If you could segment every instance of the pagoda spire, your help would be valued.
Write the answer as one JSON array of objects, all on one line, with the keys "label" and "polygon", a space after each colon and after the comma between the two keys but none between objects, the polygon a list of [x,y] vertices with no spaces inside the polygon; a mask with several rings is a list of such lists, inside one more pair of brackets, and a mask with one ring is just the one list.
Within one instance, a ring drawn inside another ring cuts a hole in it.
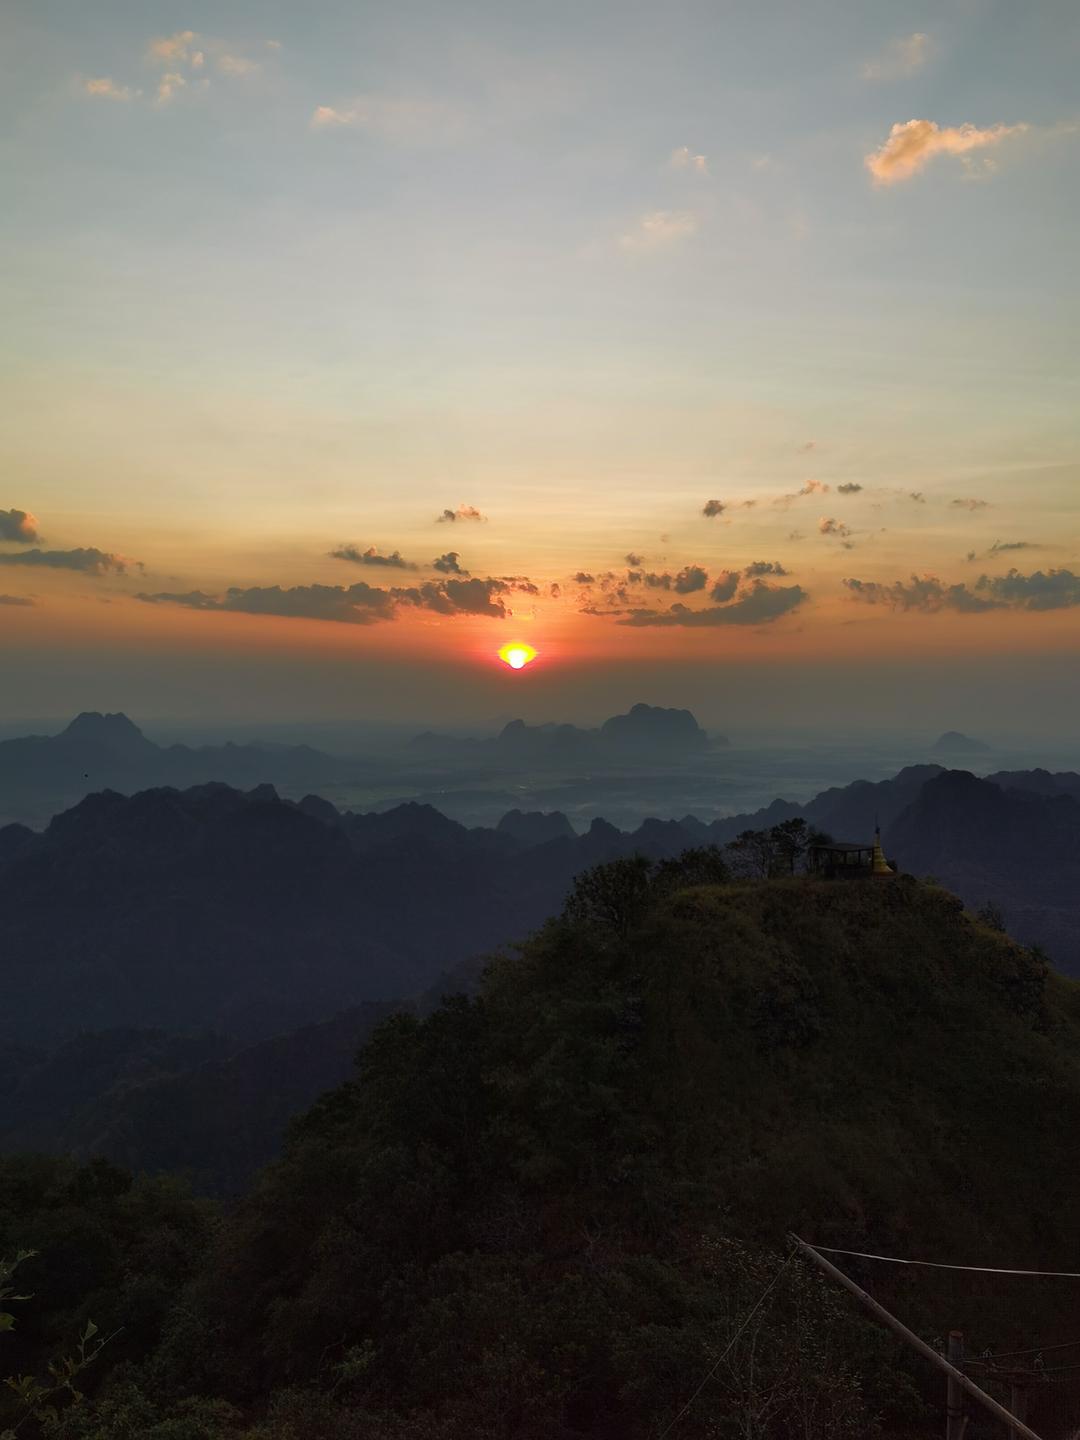
[{"label": "pagoda spire", "polygon": [[871,866],[871,873],[876,876],[892,876],[894,872],[888,863],[884,854],[881,843],[880,826],[876,823],[875,827]]}]

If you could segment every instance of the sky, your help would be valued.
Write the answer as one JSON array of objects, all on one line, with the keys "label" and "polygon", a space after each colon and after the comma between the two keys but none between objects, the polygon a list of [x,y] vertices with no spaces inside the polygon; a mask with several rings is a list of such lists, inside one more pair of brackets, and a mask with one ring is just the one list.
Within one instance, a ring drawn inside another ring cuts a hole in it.
[{"label": "sky", "polygon": [[[1067,733],[1080,700],[1080,426],[1076,254],[1080,252],[1080,11],[1072,2],[893,4],[876,0],[496,3],[242,0],[7,0],[0,13],[0,720],[106,707],[144,716],[466,721],[514,712],[539,719],[601,715],[635,700],[694,706],[708,722],[916,723],[922,716]],[[512,673],[495,654],[509,640],[536,648],[534,664]]]}]

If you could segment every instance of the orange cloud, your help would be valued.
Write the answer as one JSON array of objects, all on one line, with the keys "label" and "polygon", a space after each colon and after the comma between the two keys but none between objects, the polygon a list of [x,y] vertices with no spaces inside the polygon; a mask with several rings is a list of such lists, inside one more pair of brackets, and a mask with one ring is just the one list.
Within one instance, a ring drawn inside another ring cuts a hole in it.
[{"label": "orange cloud", "polygon": [[1000,124],[982,130],[971,123],[943,128],[933,121],[913,118],[907,122],[894,124],[887,139],[878,150],[866,156],[864,163],[878,185],[894,184],[911,178],[922,170],[936,155],[966,155],[973,151],[995,146],[1004,140],[1024,132],[1029,128],[1024,122],[1011,126]]},{"label": "orange cloud", "polygon": [[165,63],[188,58],[193,43],[197,38],[195,32],[189,30],[179,32],[167,37],[161,37],[153,40],[148,47],[148,57],[152,60]]}]

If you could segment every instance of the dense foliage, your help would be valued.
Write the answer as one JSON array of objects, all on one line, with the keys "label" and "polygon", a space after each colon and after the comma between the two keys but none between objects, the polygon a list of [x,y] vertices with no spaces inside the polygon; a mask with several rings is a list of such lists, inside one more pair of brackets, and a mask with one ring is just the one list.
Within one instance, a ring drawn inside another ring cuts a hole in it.
[{"label": "dense foliage", "polygon": [[[49,1431],[70,1440],[541,1440],[655,1440],[671,1422],[686,1440],[903,1434],[921,1405],[903,1355],[820,1277],[789,1258],[790,1229],[827,1243],[1055,1267],[1080,1241],[1074,1198],[1080,1176],[1080,989],[938,888],[907,879],[832,884],[799,879],[731,883],[715,850],[660,864],[625,859],[582,876],[565,910],[514,957],[494,962],[475,998],[453,997],[426,1018],[403,1014],[383,1022],[361,1053],[355,1079],[322,1097],[291,1129],[285,1153],[206,1237],[204,1210],[166,1187],[131,1183],[110,1170],[2,1170],[0,1196],[32,1182],[34,1224],[16,1225],[17,1207],[0,1203],[0,1252],[40,1249],[42,1308],[24,1343],[42,1355],[91,1318],[104,1330],[125,1326],[89,1397]],[[993,1344],[1025,1336],[1023,1316],[999,1312],[989,1291],[955,1320]]]}]

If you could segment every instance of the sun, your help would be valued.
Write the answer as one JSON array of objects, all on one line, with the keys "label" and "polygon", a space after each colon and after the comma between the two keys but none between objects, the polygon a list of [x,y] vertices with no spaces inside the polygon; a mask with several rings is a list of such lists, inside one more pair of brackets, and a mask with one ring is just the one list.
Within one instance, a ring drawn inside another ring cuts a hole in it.
[{"label": "sun", "polygon": [[509,642],[501,647],[497,652],[500,659],[513,670],[521,670],[536,658],[538,652],[530,645],[520,642]]}]

